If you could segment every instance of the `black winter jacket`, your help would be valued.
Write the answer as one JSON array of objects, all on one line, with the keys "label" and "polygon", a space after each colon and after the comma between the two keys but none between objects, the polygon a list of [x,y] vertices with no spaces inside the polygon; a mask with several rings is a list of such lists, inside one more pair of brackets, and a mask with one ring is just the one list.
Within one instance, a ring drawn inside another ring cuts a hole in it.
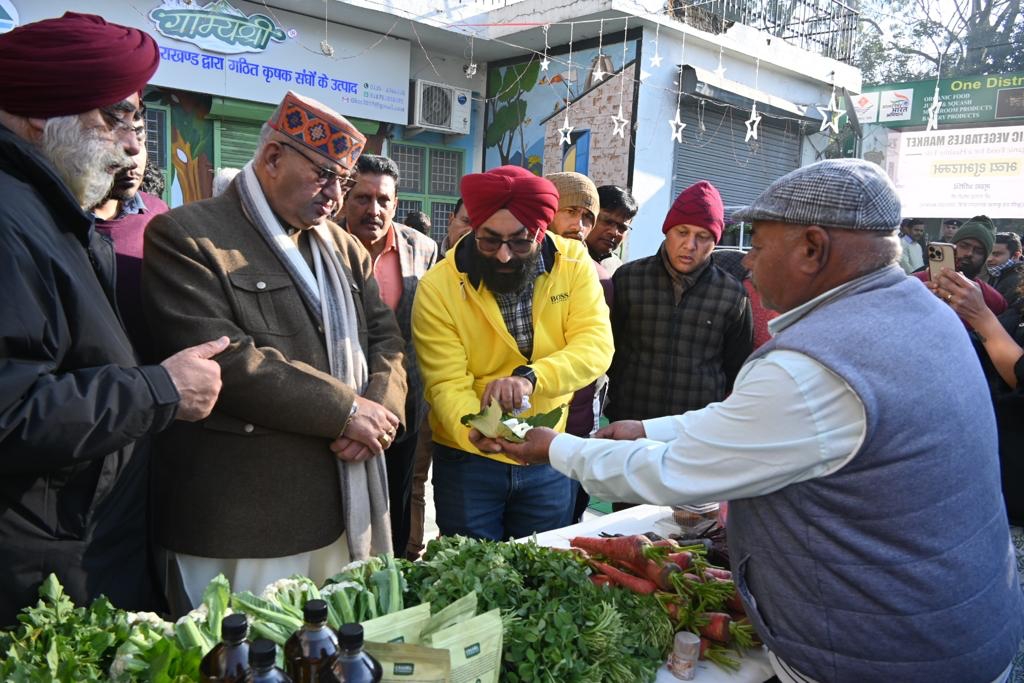
[{"label": "black winter jacket", "polygon": [[148,608],[152,592],[146,557],[147,436],[165,428],[174,417],[179,396],[167,372],[160,366],[140,366],[118,316],[114,302],[114,256],[112,244],[93,230],[92,217],[83,212],[48,162],[33,147],[0,124],[0,566],[5,577],[0,582],[0,626],[14,624],[17,610],[35,602],[38,583],[54,571],[71,597],[80,605],[104,593],[120,608]]}]

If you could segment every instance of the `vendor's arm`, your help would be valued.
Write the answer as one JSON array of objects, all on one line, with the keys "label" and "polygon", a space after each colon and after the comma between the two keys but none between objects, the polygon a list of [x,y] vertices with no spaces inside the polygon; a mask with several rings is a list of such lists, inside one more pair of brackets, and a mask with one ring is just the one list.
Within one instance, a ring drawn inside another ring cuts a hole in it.
[{"label": "vendor's arm", "polygon": [[660,504],[683,504],[735,499],[766,494],[794,483],[829,474],[843,466],[858,450],[865,434],[865,410],[859,398],[845,382],[806,355],[788,351],[775,351],[743,368],[728,399],[682,415],[646,420],[643,425],[647,438],[634,441],[583,439],[563,434],[552,439],[549,460],[556,469],[579,481],[588,492],[603,499]]},{"label": "vendor's arm", "polygon": [[234,322],[235,315],[223,280],[207,264],[208,255],[199,247],[199,240],[167,213],[157,217],[147,226],[143,267],[143,299],[153,336],[164,350],[176,350],[210,339],[227,335],[231,345],[216,358],[221,366],[223,385],[216,409],[239,419],[277,430],[332,439],[338,436],[348,418],[356,392],[344,382],[303,362],[291,359],[273,347],[257,346],[253,338]]},{"label": "vendor's arm", "polygon": [[412,313],[412,334],[423,381],[426,400],[430,407],[433,419],[446,426],[448,433],[456,439],[460,449],[470,452],[478,452],[469,438],[469,430],[460,427],[462,416],[480,412],[480,399],[474,387],[475,378],[469,371],[467,352],[448,309],[449,303],[428,273],[418,286]]},{"label": "vendor's arm", "polygon": [[609,311],[600,282],[584,247],[578,242],[570,242],[561,258],[569,275],[569,297],[566,303],[570,308],[565,318],[565,343],[563,347],[543,358],[534,359],[530,364],[538,378],[533,393],[545,396],[556,396],[574,392],[586,386],[605,373],[610,366],[614,350]]}]

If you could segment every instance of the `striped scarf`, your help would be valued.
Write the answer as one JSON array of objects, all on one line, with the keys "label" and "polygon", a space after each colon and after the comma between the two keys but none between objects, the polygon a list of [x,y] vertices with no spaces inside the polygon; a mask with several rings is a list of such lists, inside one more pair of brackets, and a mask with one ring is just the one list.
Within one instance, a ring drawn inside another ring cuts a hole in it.
[{"label": "striped scarf", "polygon": [[[334,241],[326,225],[313,225],[304,232],[309,240],[314,266],[311,270],[298,247],[286,233],[268,203],[250,161],[239,174],[239,187],[243,211],[279,259],[295,283],[305,304],[314,318],[322,327],[332,376],[353,387],[360,396],[366,388],[369,374],[367,360],[357,338],[358,320],[349,276],[336,251]],[[345,525],[350,556],[354,560],[392,551],[385,462],[382,456],[362,462],[337,461]]]}]

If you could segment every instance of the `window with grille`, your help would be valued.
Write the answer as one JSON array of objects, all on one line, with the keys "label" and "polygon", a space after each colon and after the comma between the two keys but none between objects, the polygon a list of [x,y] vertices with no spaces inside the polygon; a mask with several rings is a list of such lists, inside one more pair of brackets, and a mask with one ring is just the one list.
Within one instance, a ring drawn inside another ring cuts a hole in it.
[{"label": "window with grille", "polygon": [[145,116],[146,139],[145,144],[149,162],[159,168],[164,175],[165,187],[163,199],[169,199],[170,180],[168,155],[169,141],[168,121],[169,111],[163,106],[146,103]]},{"label": "window with grille", "polygon": [[430,235],[438,243],[442,242],[447,232],[448,216],[452,212],[459,197],[459,184],[463,174],[464,162],[464,151],[459,149],[402,143],[392,143],[389,148],[389,156],[399,166],[398,205],[395,219],[401,222],[409,211],[422,211],[429,216],[432,224]]}]

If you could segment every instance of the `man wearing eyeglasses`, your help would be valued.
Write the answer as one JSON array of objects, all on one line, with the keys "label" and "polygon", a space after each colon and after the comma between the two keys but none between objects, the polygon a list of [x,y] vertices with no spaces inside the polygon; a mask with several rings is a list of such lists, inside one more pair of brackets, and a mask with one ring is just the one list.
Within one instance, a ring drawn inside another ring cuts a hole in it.
[{"label": "man wearing eyeglasses", "polygon": [[156,340],[166,348],[177,348],[210,334],[226,335],[232,342],[220,358],[225,386],[215,411],[204,424],[170,431],[159,441],[155,461],[155,525],[158,543],[169,552],[165,585],[175,612],[197,605],[209,580],[223,572],[235,590],[260,591],[270,581],[299,572],[320,582],[348,561],[392,551],[386,470],[382,453],[402,432],[406,387],[402,340],[395,316],[381,298],[370,256],[356,238],[331,221],[353,181],[350,175],[366,140],[342,115],[316,101],[289,91],[263,128],[255,155],[219,197],[185,205],[153,219],[146,232],[143,270],[144,300]]},{"label": "man wearing eyeglasses", "polygon": [[169,208],[161,198],[141,190],[148,161],[144,112],[144,107],[134,114],[133,132],[138,142],[139,152],[131,158],[131,164],[115,173],[113,185],[105,198],[92,209],[98,231],[112,240],[117,262],[116,294],[119,310],[127,332],[140,358],[148,361],[158,357],[143,313],[141,289],[141,275],[143,252],[143,235],[146,227],[154,216],[167,212]]},{"label": "man wearing eyeglasses", "polygon": [[76,603],[85,604],[104,593],[121,609],[146,610],[156,607],[147,551],[146,504],[149,438],[178,420],[199,420],[209,415],[220,388],[220,367],[209,358],[226,347],[226,339],[189,348],[157,364],[141,366],[116,312],[114,253],[109,241],[96,232],[89,209],[106,196],[116,172],[141,150],[131,122],[140,105],[138,94],[158,67],[159,51],[154,39],[139,30],[108,23],[98,16],[68,13],[62,17],[23,25],[0,37],[0,253],[0,291],[4,292],[0,321],[0,565],[5,571],[0,587],[0,627],[14,624],[17,610],[36,602],[38,585],[53,571]]},{"label": "man wearing eyeglasses", "polygon": [[[584,243],[551,234],[548,229],[560,201],[553,183],[519,167],[505,166],[461,179],[461,192],[473,230],[421,279],[413,309],[413,336],[425,387],[434,442],[433,483],[437,522],[441,533],[501,540],[565,526],[571,519],[574,487],[570,481],[548,466],[524,468],[501,454],[498,442],[462,424],[461,417],[474,414],[496,401],[504,413],[526,416],[547,412],[567,404],[573,393],[603,375],[611,360],[612,344],[608,308]],[[563,412],[557,427],[563,431],[567,415]]]}]

